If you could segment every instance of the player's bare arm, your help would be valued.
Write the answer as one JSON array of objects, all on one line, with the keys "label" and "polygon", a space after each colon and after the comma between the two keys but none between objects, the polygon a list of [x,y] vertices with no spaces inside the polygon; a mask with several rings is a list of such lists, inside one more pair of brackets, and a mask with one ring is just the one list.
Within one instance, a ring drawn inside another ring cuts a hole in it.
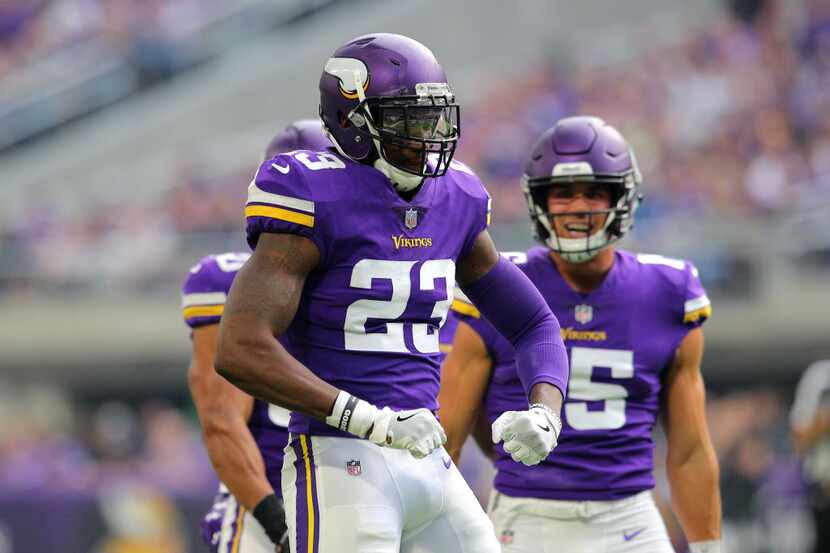
[{"label": "player's bare arm", "polygon": [[227,301],[220,325],[217,354],[215,365],[218,373],[246,392],[265,401],[321,419],[330,413],[338,390],[319,378],[287,352],[275,338],[287,329],[295,315],[306,276],[317,266],[319,255],[316,245],[309,239],[297,235],[264,233],[260,238],[254,254],[236,276]]},{"label": "player's bare arm", "polygon": [[472,429],[472,435],[475,442],[480,450],[486,457],[492,461],[497,460],[497,454],[492,441],[492,431],[491,426],[487,418],[485,410],[483,408],[479,410],[478,415]]},{"label": "player's bare arm", "polygon": [[704,542],[720,539],[721,507],[719,488],[719,468],[717,458],[710,438],[705,415],[705,389],[700,367],[703,351],[703,331],[699,328],[690,331],[680,344],[668,374],[664,394],[663,422],[668,441],[667,472],[671,490],[673,508],[690,542]]},{"label": "player's bare arm", "polygon": [[[485,345],[479,334],[464,322],[459,322],[453,341],[453,348],[444,360],[441,370],[441,386],[439,396],[440,420],[447,434],[446,448],[455,463],[459,462],[462,446],[473,429],[479,413],[482,401],[490,376],[492,362]],[[488,431],[487,442],[490,442]]]},{"label": "player's bare arm", "polygon": [[220,479],[245,508],[252,512],[262,499],[275,492],[267,479],[263,459],[255,441],[248,428],[247,423],[253,407],[253,398],[232,385],[217,374],[213,367],[219,326],[215,324],[194,328],[192,339],[192,358],[188,373],[188,384],[200,421],[204,440],[210,460]]}]

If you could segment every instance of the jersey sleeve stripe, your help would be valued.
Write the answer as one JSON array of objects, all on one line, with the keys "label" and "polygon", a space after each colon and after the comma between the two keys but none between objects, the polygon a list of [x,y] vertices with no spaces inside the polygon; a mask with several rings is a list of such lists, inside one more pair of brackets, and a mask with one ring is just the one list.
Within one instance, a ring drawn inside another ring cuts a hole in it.
[{"label": "jersey sleeve stripe", "polygon": [[224,309],[224,304],[218,304],[220,305],[204,306],[194,306],[183,308],[183,317],[187,320],[199,317],[207,317],[222,316]]},{"label": "jersey sleeve stripe", "polygon": [[700,310],[710,306],[711,304],[710,299],[705,295],[700,296],[686,301],[684,305],[684,310],[686,314]]},{"label": "jersey sleeve stripe", "polygon": [[213,305],[226,303],[226,294],[223,292],[209,292],[207,293],[196,293],[186,294],[182,296],[182,303],[181,305],[183,308],[200,305]]},{"label": "jersey sleeve stripe", "polygon": [[248,194],[247,203],[259,203],[285,207],[313,214],[315,210],[314,202],[302,199],[264,191],[257,186],[253,181],[248,188]]},{"label": "jersey sleeve stripe", "polygon": [[272,207],[263,205],[248,205],[245,209],[245,214],[246,218],[258,216],[281,220],[313,228],[314,224],[314,218],[313,216],[276,207]]},{"label": "jersey sleeve stripe", "polygon": [[711,316],[712,310],[711,306],[707,306],[700,309],[691,312],[687,312],[684,316],[683,323],[695,322],[702,318],[710,318]]},{"label": "jersey sleeve stripe", "polygon": [[457,299],[454,299],[451,305],[452,310],[464,315],[470,316],[476,318],[480,318],[480,313],[478,309],[473,305],[469,303],[466,303]]}]

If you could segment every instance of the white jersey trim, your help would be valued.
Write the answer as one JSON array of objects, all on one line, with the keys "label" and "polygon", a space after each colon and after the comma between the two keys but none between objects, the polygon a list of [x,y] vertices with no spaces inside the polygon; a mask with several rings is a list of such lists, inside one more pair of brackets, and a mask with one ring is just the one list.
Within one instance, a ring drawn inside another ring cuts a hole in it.
[{"label": "white jersey trim", "polygon": [[684,306],[685,313],[690,313],[702,309],[711,305],[709,298],[705,295],[701,296],[697,297],[686,301]]},{"label": "white jersey trim", "polygon": [[182,308],[203,305],[213,305],[224,304],[227,298],[226,292],[213,292],[211,293],[196,293],[186,294],[182,296]]},{"label": "white jersey trim", "polygon": [[263,203],[285,207],[313,214],[315,211],[314,202],[297,198],[266,192],[256,186],[255,182],[251,182],[248,188],[248,194],[247,203]]},{"label": "white jersey trim", "polygon": [[638,262],[644,264],[668,266],[678,270],[684,270],[686,265],[684,260],[667,257],[655,254],[637,254],[636,258]]}]

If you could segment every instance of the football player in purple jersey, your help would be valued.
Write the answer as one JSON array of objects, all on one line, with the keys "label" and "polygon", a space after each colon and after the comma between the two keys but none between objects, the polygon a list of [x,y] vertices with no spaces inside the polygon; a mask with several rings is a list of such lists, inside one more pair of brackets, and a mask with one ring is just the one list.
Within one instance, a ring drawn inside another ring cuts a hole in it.
[{"label": "football player in purple jersey", "polygon": [[[218,327],[227,294],[235,274],[251,255],[247,253],[230,252],[206,257],[191,269],[182,289],[182,305],[185,322],[192,330],[192,355],[188,375],[188,383],[201,423],[204,440],[210,459],[222,483],[212,508],[203,521],[202,536],[212,551],[221,552],[258,553],[288,551],[287,530],[281,498],[280,476],[284,448],[288,440],[288,413],[286,409],[257,400],[233,386],[214,372],[213,364],[217,345]],[[320,120],[307,119],[294,122],[273,138],[265,152],[266,160],[281,152],[301,149],[324,150],[332,145],[323,132]]]},{"label": "football player in purple jersey", "polygon": [[445,433],[435,417],[440,371],[438,333],[449,311],[455,280],[518,350],[517,372],[524,388],[525,405],[503,425],[505,448],[524,464],[537,464],[555,447],[560,425],[559,413],[569,370],[558,324],[538,291],[519,269],[499,256],[487,232],[491,199],[471,169],[452,159],[459,133],[459,110],[444,72],[431,51],[413,39],[393,34],[371,34],[351,40],[327,59],[320,81],[320,115],[336,149],[329,152],[293,152],[264,162],[257,174],[245,207],[248,241],[255,253],[235,279],[221,324],[216,368],[224,376],[251,395],[292,410],[282,481],[291,544],[294,551],[336,553],[347,551],[401,552],[498,551],[492,525],[443,448]]},{"label": "football player in purple jersey", "polygon": [[[489,511],[505,552],[531,553],[606,552],[669,553],[673,548],[649,490],[654,487],[652,430],[660,413],[668,440],[667,469],[673,508],[695,553],[720,551],[720,522],[719,469],[705,420],[704,384],[700,369],[703,346],[702,324],[710,314],[710,304],[693,265],[687,261],[633,253],[611,247],[630,230],[639,200],[640,174],[632,151],[620,133],[599,118],[581,116],[562,119],[542,135],[532,150],[522,183],[535,233],[544,246],[510,256],[536,285],[559,320],[570,357],[571,373],[559,447],[538,466],[530,468],[512,462],[506,452],[487,439],[482,448],[495,456],[496,476]],[[472,303],[457,303],[458,327],[442,372],[441,419],[448,434],[448,450],[456,459],[480,412],[491,421],[493,442],[500,438],[505,420],[524,407],[521,385],[516,375],[514,350]]]},{"label": "football player in purple jersey", "polygon": [[282,153],[298,150],[325,151],[333,145],[326,135],[325,131],[319,118],[310,118],[298,120],[290,124],[270,141],[265,151],[264,160],[270,159]]}]

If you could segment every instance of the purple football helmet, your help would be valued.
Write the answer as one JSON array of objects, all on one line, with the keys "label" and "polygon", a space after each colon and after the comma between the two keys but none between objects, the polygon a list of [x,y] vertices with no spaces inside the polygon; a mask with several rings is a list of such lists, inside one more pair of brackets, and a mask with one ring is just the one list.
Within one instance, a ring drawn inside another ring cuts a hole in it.
[{"label": "purple football helmet", "polygon": [[[533,147],[522,181],[522,189],[526,198],[535,238],[570,262],[578,263],[590,260],[601,250],[623,237],[633,227],[634,215],[642,196],[638,190],[642,179],[633,151],[620,133],[600,118],[587,116],[577,116],[561,119],[551,128],[545,131]],[[602,229],[583,238],[564,238],[556,233],[553,222],[556,215],[548,212],[548,193],[551,186],[575,182],[603,183],[609,187],[611,194],[611,207],[606,210],[581,212],[589,218],[589,226],[592,217],[607,216]]]},{"label": "purple football helmet", "polygon": [[374,166],[389,176],[399,190],[412,189],[421,183],[424,177],[437,177],[445,173],[453,156],[459,135],[459,110],[442,68],[431,51],[415,40],[396,34],[376,33],[355,38],[336,50],[326,63],[320,81],[320,116],[336,147],[342,154],[356,161]]},{"label": "purple football helmet", "polygon": [[269,159],[281,153],[297,150],[309,150],[318,151],[326,149],[332,145],[325,132],[319,119],[301,119],[290,124],[273,138],[267,147],[265,153],[265,159]]}]

